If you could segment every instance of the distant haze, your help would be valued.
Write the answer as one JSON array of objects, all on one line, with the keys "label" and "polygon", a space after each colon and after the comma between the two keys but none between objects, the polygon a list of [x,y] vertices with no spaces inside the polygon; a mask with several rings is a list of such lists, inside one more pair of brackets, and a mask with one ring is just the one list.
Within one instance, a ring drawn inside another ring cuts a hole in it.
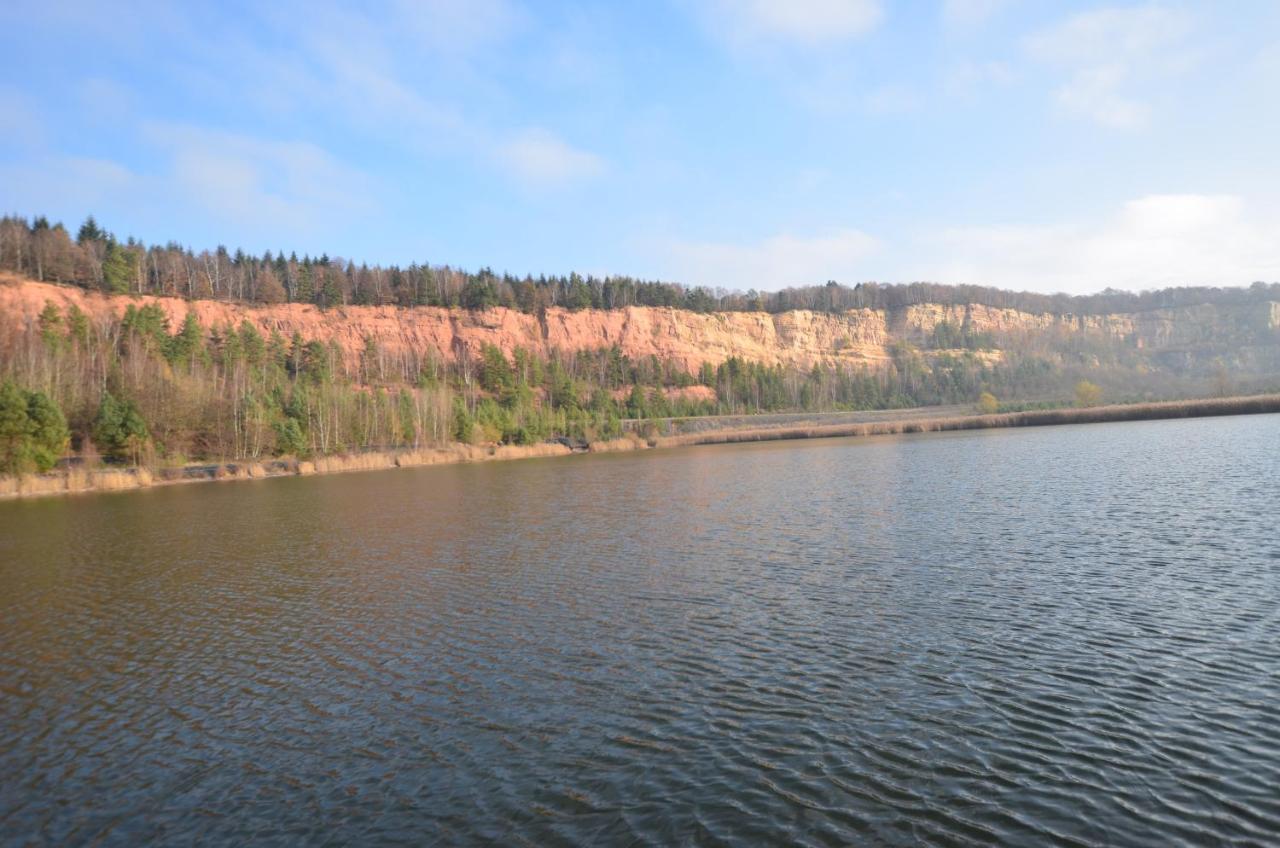
[{"label": "distant haze", "polygon": [[330,3],[222,4],[197,8],[141,3],[128,14],[89,2],[19,2],[0,7],[0,27],[9,34],[0,67],[0,213],[42,213],[75,227],[91,213],[118,233],[203,247],[221,243],[254,251],[334,252],[369,263],[427,262],[516,273],[616,273],[746,291],[838,282],[927,280],[1069,294],[1188,285],[1238,286],[1280,279],[1280,165],[1273,148],[1280,126],[1280,5],[1268,1],[1147,3],[986,0],[892,3],[887,0],[666,0],[641,4],[438,0],[376,4],[355,12]]}]

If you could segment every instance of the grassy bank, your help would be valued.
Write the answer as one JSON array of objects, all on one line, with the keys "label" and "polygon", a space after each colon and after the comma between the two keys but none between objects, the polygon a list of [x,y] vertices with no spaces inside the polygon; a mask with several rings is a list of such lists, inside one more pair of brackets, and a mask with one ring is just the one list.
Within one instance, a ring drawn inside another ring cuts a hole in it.
[{"label": "grassy bank", "polygon": [[[899,419],[830,424],[740,426],[676,435],[644,438],[634,434],[590,444],[590,452],[610,452],[699,445],[779,440],[905,434],[979,429],[1171,419],[1280,412],[1280,395],[1256,396],[1027,411],[985,415],[926,416],[919,410],[906,410]],[[162,469],[135,468],[90,470],[74,469],[44,474],[0,476],[0,499],[91,492],[116,491],[195,482],[255,479],[422,466],[426,465],[561,456],[573,453],[569,447],[557,443],[479,447],[455,443],[440,449],[378,451],[320,457],[310,460],[280,459],[268,461],[194,465]]]}]

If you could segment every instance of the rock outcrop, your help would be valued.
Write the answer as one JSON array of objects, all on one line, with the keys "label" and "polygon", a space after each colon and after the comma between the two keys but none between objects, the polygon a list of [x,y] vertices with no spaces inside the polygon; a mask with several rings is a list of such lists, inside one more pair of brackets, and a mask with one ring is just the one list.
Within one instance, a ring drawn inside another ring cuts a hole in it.
[{"label": "rock outcrop", "polygon": [[481,312],[426,307],[348,306],[323,310],[304,304],[255,305],[146,296],[110,296],[75,288],[0,276],[0,321],[12,327],[34,323],[47,301],[65,309],[74,303],[98,324],[123,314],[129,305],[155,304],[166,314],[172,331],[192,312],[208,330],[250,322],[266,335],[276,331],[287,339],[297,334],[306,341],[338,342],[351,364],[358,362],[368,338],[386,353],[421,360],[429,355],[445,360],[478,355],[483,344],[494,344],[509,355],[518,347],[543,356],[553,350],[572,351],[618,346],[628,357],[674,361],[693,372],[705,362],[717,364],[732,356],[763,363],[808,366],[817,363],[879,364],[889,359],[889,345],[897,339],[921,345],[942,321],[990,335],[999,342],[1043,336],[1054,341],[1078,333],[1117,339],[1140,350],[1185,349],[1203,344],[1280,347],[1280,303],[1235,306],[1208,305],[1128,314],[1060,315],[974,305],[919,304],[896,310],[853,310],[833,314],[800,310],[774,314],[758,312],[698,313],[669,308],[633,307],[616,310],[548,310],[542,317],[500,307]]}]

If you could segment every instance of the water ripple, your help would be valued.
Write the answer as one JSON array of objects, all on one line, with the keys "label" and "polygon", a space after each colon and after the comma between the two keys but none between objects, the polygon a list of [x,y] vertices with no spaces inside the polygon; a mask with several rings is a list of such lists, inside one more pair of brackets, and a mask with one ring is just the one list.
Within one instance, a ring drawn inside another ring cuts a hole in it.
[{"label": "water ripple", "polygon": [[1251,417],[733,447],[246,483],[0,506],[0,844],[298,843],[843,845],[857,844],[1266,845],[1280,840],[1280,451],[1280,416]]}]

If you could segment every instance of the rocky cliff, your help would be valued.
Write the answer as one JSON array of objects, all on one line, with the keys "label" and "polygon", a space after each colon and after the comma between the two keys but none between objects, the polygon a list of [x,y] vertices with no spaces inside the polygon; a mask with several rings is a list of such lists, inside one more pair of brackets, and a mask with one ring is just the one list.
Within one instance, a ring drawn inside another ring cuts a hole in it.
[{"label": "rocky cliff", "polygon": [[1268,351],[1258,362],[1280,359],[1280,302],[1223,307],[1210,305],[1136,313],[1080,316],[1033,313],[976,305],[922,304],[895,310],[853,310],[835,314],[807,311],[778,313],[733,312],[704,314],[666,308],[638,307],[607,311],[550,309],[542,317],[500,307],[482,312],[423,307],[417,308],[346,306],[323,311],[311,305],[287,304],[264,306],[143,296],[109,296],[74,288],[0,276],[0,326],[10,329],[33,324],[47,301],[64,309],[74,303],[98,324],[123,314],[128,305],[157,304],[175,330],[191,312],[209,329],[250,322],[266,334],[276,331],[287,339],[297,333],[305,340],[336,341],[355,363],[371,337],[385,353],[419,359],[432,355],[446,360],[478,355],[482,344],[493,344],[510,354],[517,346],[538,354],[616,346],[633,359],[652,356],[677,362],[692,372],[706,362],[717,364],[732,356],[772,364],[845,363],[875,365],[889,359],[889,346],[896,340],[925,344],[941,321],[989,335],[1001,345],[1042,340],[1054,343],[1077,335],[1113,339],[1139,350],[1154,351],[1230,346]]}]

